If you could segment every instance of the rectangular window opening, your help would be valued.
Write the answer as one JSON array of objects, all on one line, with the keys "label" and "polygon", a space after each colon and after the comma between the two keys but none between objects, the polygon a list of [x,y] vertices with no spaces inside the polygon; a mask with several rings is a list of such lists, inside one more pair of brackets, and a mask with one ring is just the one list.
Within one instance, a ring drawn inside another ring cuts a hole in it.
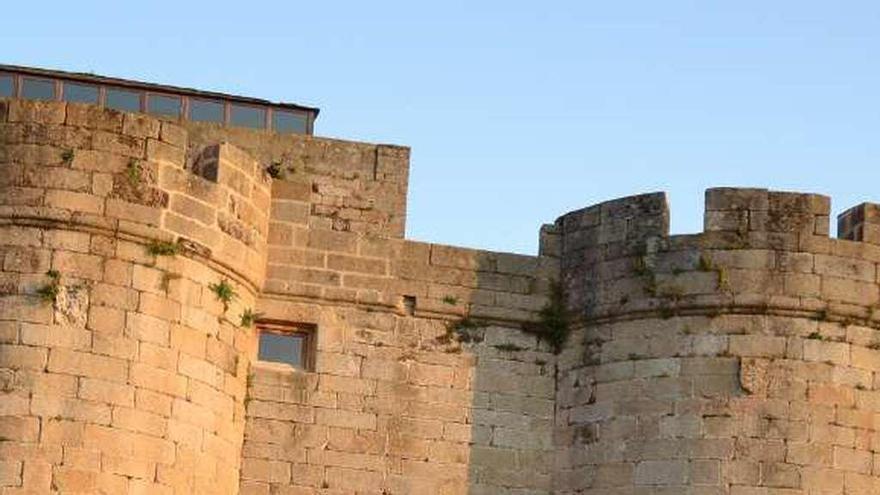
[{"label": "rectangular window opening", "polygon": [[105,107],[127,112],[140,112],[141,106],[141,94],[135,91],[131,91],[115,88],[108,88],[106,92],[106,100]]},{"label": "rectangular window opening", "polygon": [[189,120],[199,122],[209,122],[224,123],[224,104],[221,102],[190,98],[189,103]]},{"label": "rectangular window opening", "polygon": [[152,94],[148,95],[147,107],[147,111],[152,114],[177,118],[181,113],[181,97]]},{"label": "rectangular window opening", "polygon": [[275,109],[272,114],[273,128],[276,132],[305,134],[307,131],[307,119],[306,115],[297,113],[284,111]]},{"label": "rectangular window opening", "polygon": [[0,74],[0,97],[10,97],[14,96],[14,85],[13,76],[8,74]]},{"label": "rectangular window opening", "polygon": [[97,86],[67,82],[63,84],[63,101],[83,103],[97,104],[99,100],[99,89]]},{"label": "rectangular window opening", "polygon": [[34,100],[42,100],[46,101],[55,99],[55,82],[51,80],[30,78],[25,77],[22,80],[21,94],[23,98]]},{"label": "rectangular window opening", "polygon": [[274,321],[258,321],[257,326],[259,341],[258,360],[268,362],[288,365],[296,369],[308,371],[314,370],[314,347],[316,327],[313,325]]},{"label": "rectangular window opening", "polygon": [[230,120],[230,124],[234,126],[255,128],[260,129],[265,128],[266,109],[247,105],[232,105]]}]

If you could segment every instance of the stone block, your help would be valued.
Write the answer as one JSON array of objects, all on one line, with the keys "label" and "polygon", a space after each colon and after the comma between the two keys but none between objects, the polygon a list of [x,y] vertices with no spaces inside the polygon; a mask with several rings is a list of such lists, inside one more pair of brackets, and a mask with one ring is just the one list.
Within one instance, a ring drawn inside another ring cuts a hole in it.
[{"label": "stone block", "polygon": [[634,481],[636,485],[645,485],[649,486],[656,485],[683,485],[687,482],[688,474],[688,463],[685,461],[646,460],[636,464],[634,475]]},{"label": "stone block", "polygon": [[113,132],[121,132],[123,123],[123,113],[112,109],[98,107],[93,105],[74,103],[67,103],[66,124],[70,126],[89,128]]},{"label": "stone block", "polygon": [[9,122],[23,122],[49,124],[60,124],[64,123],[66,114],[66,104],[62,102],[48,101],[39,101],[20,99],[12,99],[7,102],[7,118]]},{"label": "stone block", "polygon": [[123,119],[122,134],[138,138],[159,138],[159,133],[160,123],[155,118],[141,114],[131,113],[125,113]]}]

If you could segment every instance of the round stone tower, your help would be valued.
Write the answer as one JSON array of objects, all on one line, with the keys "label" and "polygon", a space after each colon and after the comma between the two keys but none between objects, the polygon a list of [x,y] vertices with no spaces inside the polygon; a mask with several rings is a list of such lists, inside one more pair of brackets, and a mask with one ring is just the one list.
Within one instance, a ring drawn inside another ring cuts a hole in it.
[{"label": "round stone tower", "polygon": [[237,493],[248,364],[256,352],[250,314],[265,267],[269,180],[253,160],[228,143],[187,152],[187,132],[175,124],[150,117],[64,102],[0,101],[0,437],[0,480],[8,493]]},{"label": "round stone tower", "polygon": [[663,194],[649,194],[612,201],[562,216],[550,230],[560,236],[563,280],[570,306],[577,314],[577,329],[559,359],[557,403],[557,494],[718,494],[745,495],[834,493],[859,494],[880,493],[880,445],[876,425],[880,418],[880,313],[878,305],[878,265],[880,254],[876,207],[861,205],[840,216],[840,239],[828,238],[829,200],[824,196],[751,189],[710,189],[706,195],[705,229],[701,234],[668,236],[668,209]]}]

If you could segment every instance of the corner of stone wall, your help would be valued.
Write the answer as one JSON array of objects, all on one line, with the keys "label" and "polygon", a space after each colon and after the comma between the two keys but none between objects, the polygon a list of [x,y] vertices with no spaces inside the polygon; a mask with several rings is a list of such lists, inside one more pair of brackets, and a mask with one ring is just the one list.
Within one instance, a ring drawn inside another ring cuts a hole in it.
[{"label": "corner of stone wall", "polygon": [[853,207],[838,215],[837,220],[837,235],[838,239],[842,239],[873,244],[880,244],[880,205],[866,202]]},{"label": "corner of stone wall", "polygon": [[627,197],[609,201],[569,213],[558,218],[555,225],[561,236],[561,257],[562,281],[568,304],[579,312],[584,308],[591,308],[594,304],[594,290],[597,282],[594,267],[609,256],[616,257],[624,253],[636,254],[652,248],[650,244],[656,239],[669,237],[669,212],[665,193],[659,192]]}]

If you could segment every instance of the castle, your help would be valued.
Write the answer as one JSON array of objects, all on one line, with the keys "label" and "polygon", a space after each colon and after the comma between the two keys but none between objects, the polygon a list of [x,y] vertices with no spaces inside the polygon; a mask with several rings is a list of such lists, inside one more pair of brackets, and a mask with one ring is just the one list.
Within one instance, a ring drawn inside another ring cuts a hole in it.
[{"label": "castle", "polygon": [[837,238],[829,238],[829,199],[821,195],[725,188],[707,190],[704,233],[669,236],[667,203],[661,193],[622,198],[568,213],[541,228],[538,257],[482,251],[404,240],[409,149],[313,137],[314,108],[93,76],[0,65],[0,495],[62,493],[299,495],[386,494],[794,495],[880,493],[880,206],[864,203],[839,216]]}]

